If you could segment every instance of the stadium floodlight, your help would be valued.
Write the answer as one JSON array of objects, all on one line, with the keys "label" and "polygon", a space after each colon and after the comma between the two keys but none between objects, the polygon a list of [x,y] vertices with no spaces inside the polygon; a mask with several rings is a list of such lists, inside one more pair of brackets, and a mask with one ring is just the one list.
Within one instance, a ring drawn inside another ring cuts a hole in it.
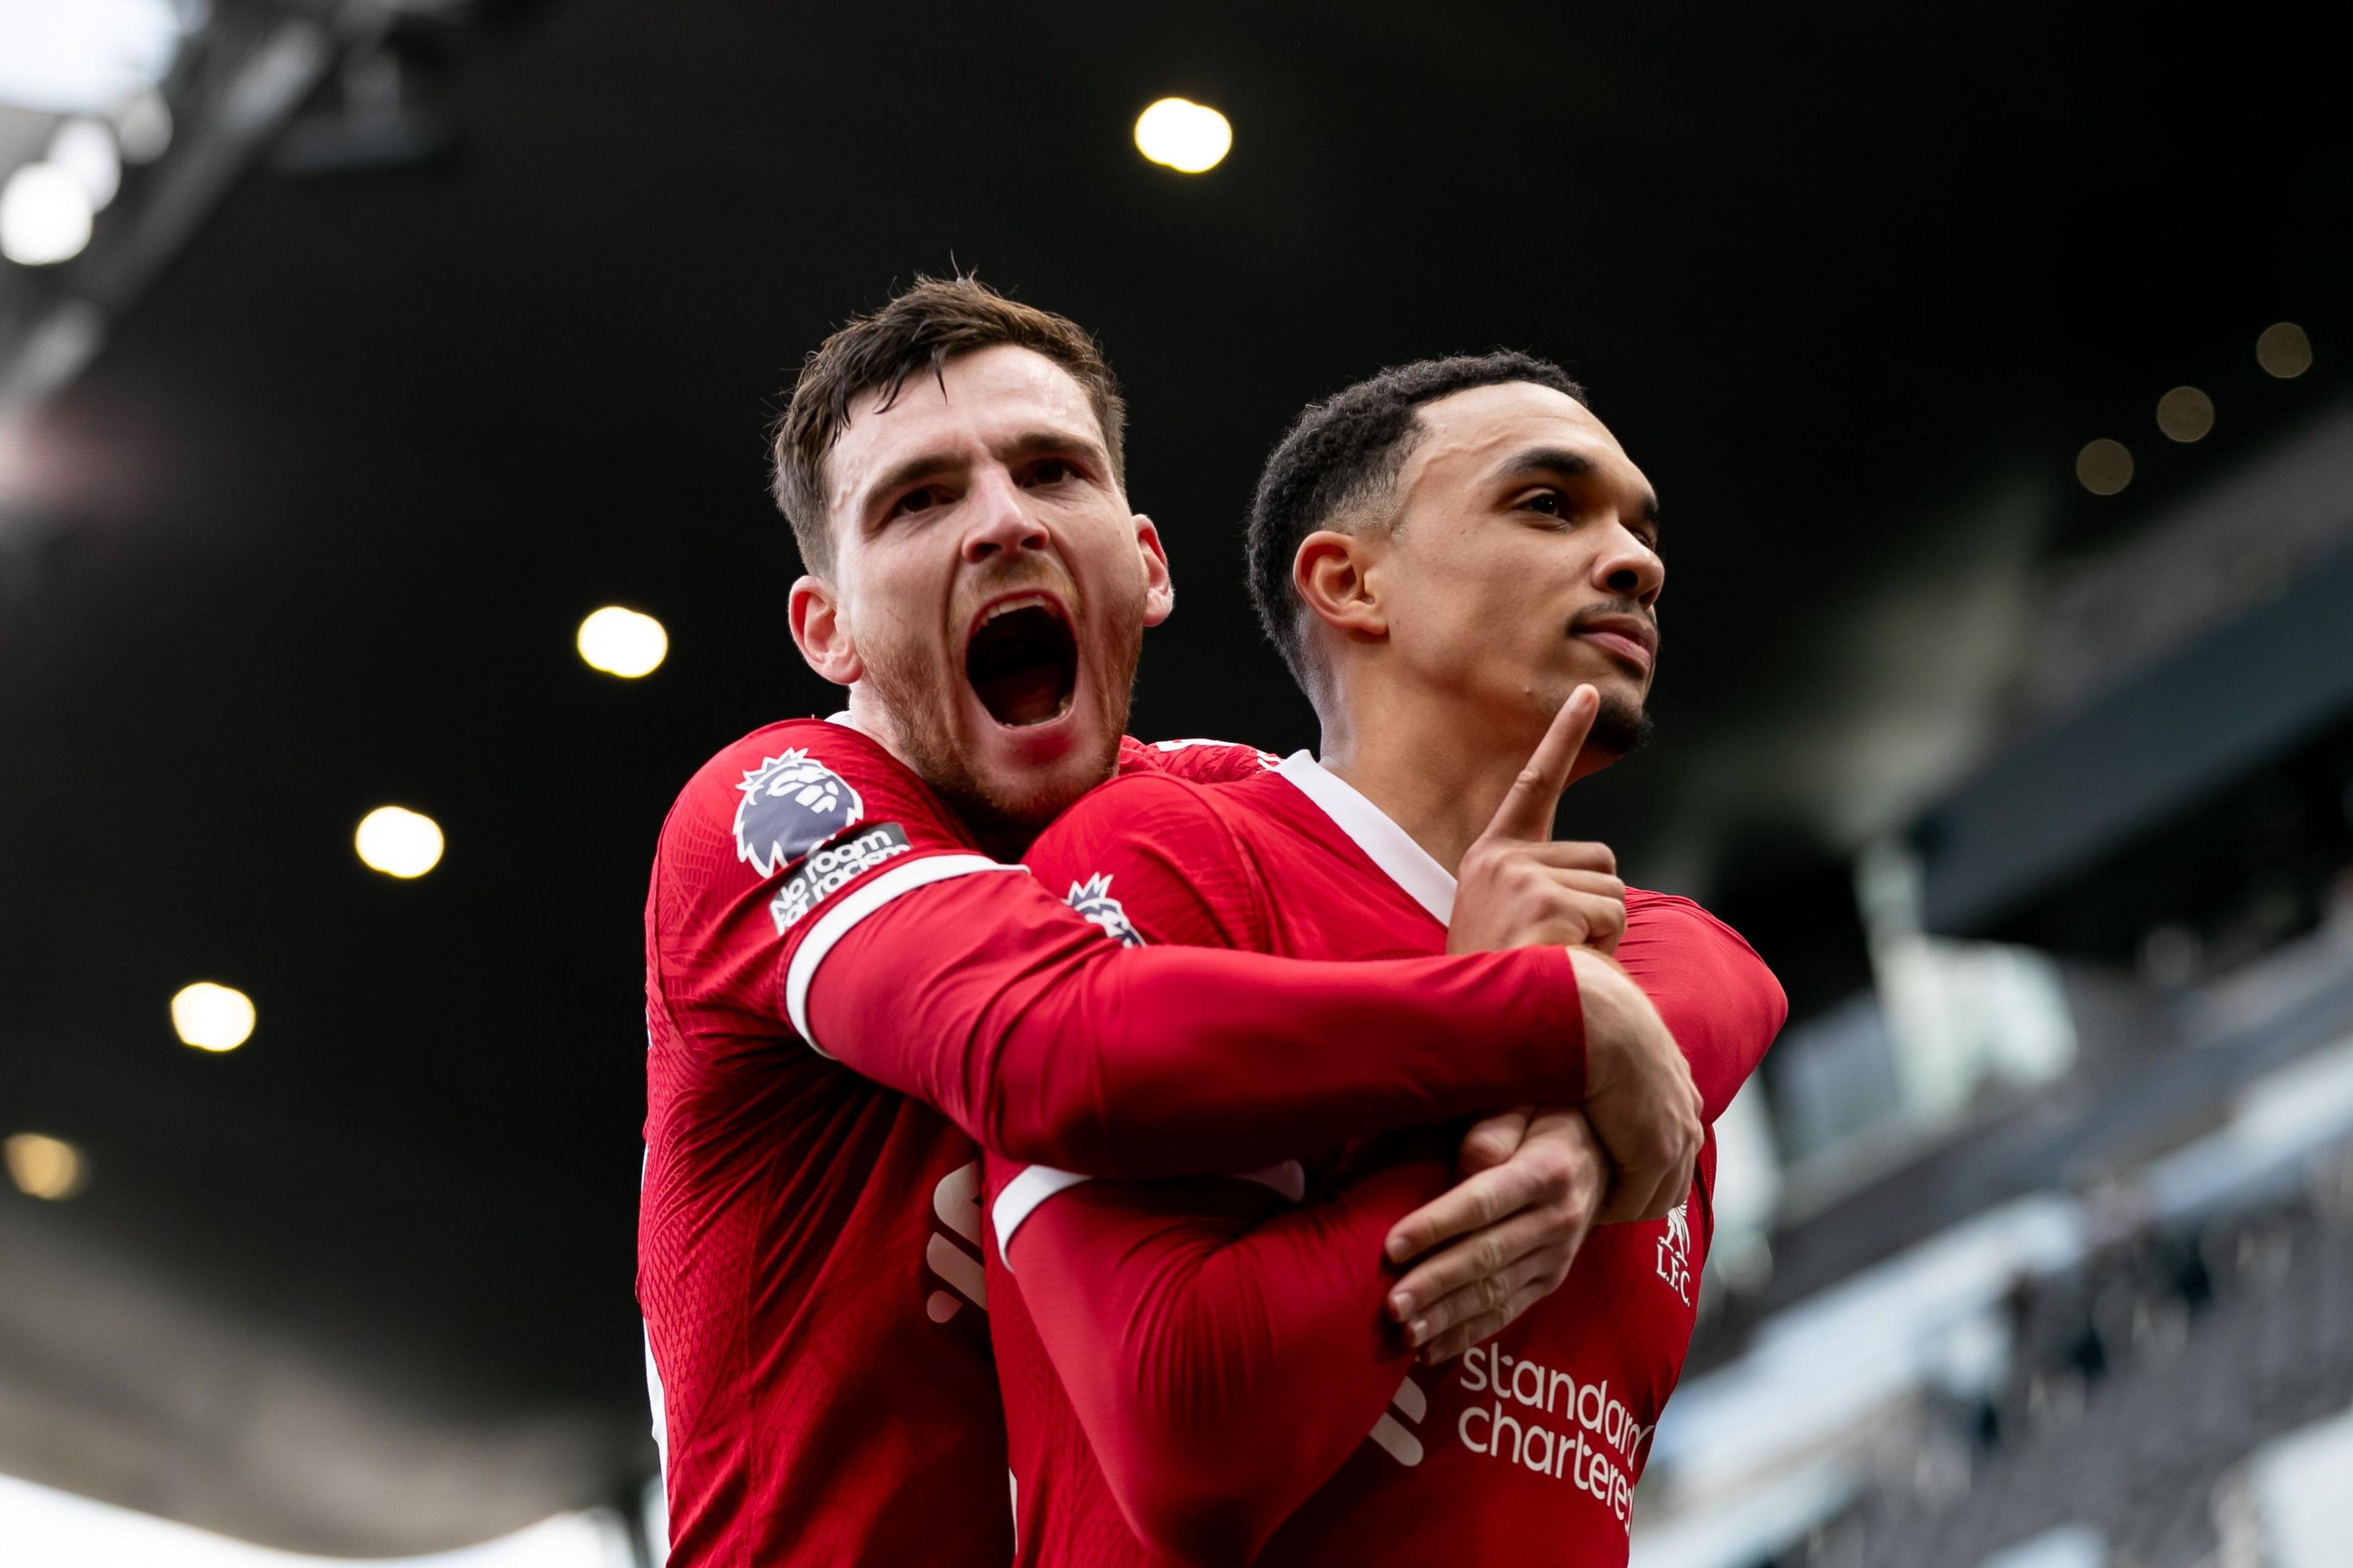
[{"label": "stadium floodlight", "polygon": [[234,1050],[250,1037],[258,1017],[251,998],[237,989],[209,982],[200,982],[183,988],[171,1000],[171,1013],[175,1031],[186,1046],[217,1053]]},{"label": "stadium floodlight", "polygon": [[49,1201],[60,1201],[75,1194],[86,1184],[87,1165],[79,1151],[69,1142],[40,1133],[26,1131],[10,1135],[5,1142],[5,1162],[10,1177],[20,1191],[30,1196]]},{"label": "stadium floodlight", "polygon": [[576,637],[579,655],[590,667],[624,679],[636,679],[649,673],[664,661],[669,645],[666,630],[655,617],[621,607],[609,605],[596,610],[582,621]]},{"label": "stadium floodlight", "polygon": [[159,81],[171,64],[182,35],[181,8],[174,0],[0,0],[0,102],[47,113],[111,114],[139,92]]},{"label": "stadium floodlight", "polygon": [[23,266],[40,266],[62,262],[79,253],[89,244],[94,214],[85,184],[72,173],[47,162],[35,162],[16,168],[0,189],[0,254]]},{"label": "stadium floodlight", "polygon": [[409,879],[423,876],[439,863],[446,845],[442,830],[432,817],[399,806],[386,805],[369,812],[360,822],[355,834],[355,847],[360,858],[368,868],[396,879]]},{"label": "stadium floodlight", "polygon": [[1174,97],[1159,100],[1146,108],[1135,121],[1134,135],[1138,149],[1147,159],[1183,173],[1198,174],[1214,167],[1225,158],[1232,144],[1231,123],[1218,110]]}]

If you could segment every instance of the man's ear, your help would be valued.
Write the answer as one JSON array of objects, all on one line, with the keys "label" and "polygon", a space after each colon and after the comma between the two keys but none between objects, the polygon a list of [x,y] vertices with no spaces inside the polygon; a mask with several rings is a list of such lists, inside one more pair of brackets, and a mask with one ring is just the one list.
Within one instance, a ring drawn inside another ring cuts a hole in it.
[{"label": "man's ear", "polygon": [[1145,625],[1149,626],[1160,625],[1173,612],[1174,597],[1173,583],[1163,542],[1152,520],[1142,514],[1135,514],[1132,519],[1145,571],[1146,587]]},{"label": "man's ear", "polygon": [[788,620],[792,636],[806,662],[820,678],[847,688],[863,678],[863,664],[858,654],[844,609],[833,585],[822,577],[806,574],[793,584],[788,596]]},{"label": "man's ear", "polygon": [[1293,585],[1306,609],[1324,624],[1349,637],[1383,638],[1388,635],[1387,616],[1371,572],[1377,553],[1374,542],[1363,536],[1320,529],[1303,539],[1293,557]]}]

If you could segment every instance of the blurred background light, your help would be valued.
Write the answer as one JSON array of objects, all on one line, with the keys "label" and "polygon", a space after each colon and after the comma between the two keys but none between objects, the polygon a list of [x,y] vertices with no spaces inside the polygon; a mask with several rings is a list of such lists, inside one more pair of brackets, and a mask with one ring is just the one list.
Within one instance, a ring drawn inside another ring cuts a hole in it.
[{"label": "blurred background light", "polygon": [[256,1010],[250,998],[237,989],[208,982],[199,982],[185,987],[171,999],[171,1013],[175,1032],[185,1045],[208,1051],[224,1052],[235,1049],[250,1037],[256,1024]]},{"label": "blurred background light", "polygon": [[2134,465],[2130,452],[2121,442],[2101,437],[2086,444],[2078,454],[2075,465],[2076,476],[2084,488],[2094,494],[2105,496],[2117,494],[2128,485],[2133,476]]},{"label": "blurred background light", "polygon": [[0,101],[54,113],[100,113],[112,111],[132,95],[158,81],[170,65],[181,34],[179,8],[169,0],[0,0]]},{"label": "blurred background light", "polygon": [[432,817],[399,806],[386,805],[369,812],[361,821],[354,836],[359,858],[372,869],[399,879],[415,879],[431,870],[441,859],[445,847],[444,834]]},{"label": "blurred background light", "polygon": [[135,95],[116,112],[114,125],[121,159],[133,164],[150,163],[162,156],[171,144],[174,128],[172,113],[162,94],[152,88]]},{"label": "blurred background light", "polygon": [[2215,411],[2211,398],[2198,388],[2185,385],[2174,388],[2161,398],[2157,407],[2156,419],[2161,432],[2175,442],[2189,443],[2200,440],[2211,432],[2214,422]]},{"label": "blurred background light", "polygon": [[50,142],[46,161],[69,173],[81,184],[91,211],[102,211],[113,199],[120,187],[121,166],[115,133],[104,121],[78,116],[60,122]]},{"label": "blurred background light", "polygon": [[1219,164],[1229,152],[1233,137],[1228,119],[1217,110],[1180,98],[1166,98],[1153,103],[1139,117],[1134,125],[1134,141],[1139,150],[1149,160],[1184,173],[1202,173]]},{"label": "blurred background light", "polygon": [[85,248],[90,237],[93,209],[84,183],[72,173],[48,162],[35,162],[17,167],[0,189],[0,252],[12,261],[27,266],[49,265],[69,259]]},{"label": "blurred background light", "polygon": [[605,606],[586,616],[578,628],[577,646],[581,657],[590,667],[628,679],[649,674],[664,661],[669,645],[666,631],[659,619],[618,606]]},{"label": "blurred background light", "polygon": [[87,1165],[79,1150],[67,1141],[30,1131],[9,1135],[5,1143],[5,1162],[10,1177],[21,1192],[37,1198],[58,1202],[73,1196],[86,1185]]},{"label": "blurred background light", "polygon": [[2312,348],[2306,331],[2297,323],[2283,321],[2267,328],[2258,338],[2256,354],[2260,366],[2268,374],[2280,379],[2292,379],[2306,374],[2313,363]]}]

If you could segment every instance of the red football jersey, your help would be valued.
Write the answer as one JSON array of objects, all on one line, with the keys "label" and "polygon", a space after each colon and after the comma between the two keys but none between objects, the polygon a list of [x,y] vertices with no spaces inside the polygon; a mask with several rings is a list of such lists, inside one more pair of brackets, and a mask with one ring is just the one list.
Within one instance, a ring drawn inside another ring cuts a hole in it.
[{"label": "red football jersey", "polygon": [[[1256,1173],[1250,1197],[1208,1197],[1215,1184],[1096,1184],[1058,1200],[1084,1177],[989,1157],[990,1275],[1015,1484],[1018,1563],[1085,1564],[1163,1562],[1138,1522],[1176,1483],[1149,1467],[1198,1465],[1205,1495],[1259,1488],[1272,1511],[1256,1523],[1229,1518],[1190,1544],[1211,1556],[1264,1544],[1266,1563],[1478,1561],[1612,1566],[1626,1562],[1632,1489],[1686,1349],[1710,1230],[1713,1133],[1686,1205],[1661,1221],[1596,1228],[1563,1289],[1466,1358],[1435,1368],[1413,1365],[1379,1317],[1389,1274],[1377,1265],[1385,1229],[1445,1180],[1403,1164],[1321,1204],[1285,1212],[1266,1187],[1293,1200],[1321,1184],[1316,1167]],[[1271,775],[1210,793],[1168,781],[1121,780],[1081,803],[1043,836],[1029,858],[1041,879],[1123,941],[1224,944],[1305,958],[1355,960],[1443,952],[1454,879],[1368,800],[1302,753]],[[1762,1056],[1783,1016],[1779,988],[1739,938],[1688,901],[1631,891],[1622,955],[1693,1057],[1712,1119]],[[1038,1227],[1014,1257],[1038,1257],[1053,1286],[1026,1300],[1003,1256],[1025,1225]],[[1189,1230],[1166,1194],[1190,1188],[1204,1208]]]},{"label": "red football jersey", "polygon": [[[1009,1552],[1001,1426],[984,1327],[976,1135],[1019,1157],[1124,1176],[1250,1167],[1308,1138],[1409,1126],[1522,1099],[1576,1099],[1583,1083],[1581,1026],[1571,967],[1556,950],[1364,965],[1305,963],[1199,948],[1127,952],[1024,871],[983,857],[945,804],[879,743],[846,724],[811,720],[770,726],[722,751],[691,780],[663,827],[647,904],[648,1112],[638,1276],[658,1437],[663,1445],[674,1563],[730,1568],[859,1561],[999,1564]],[[1203,780],[1260,775],[1268,759],[1246,748],[1128,743],[1119,764]],[[1298,1070],[1237,1072],[1303,1028],[1319,1025],[1279,1059]]]}]

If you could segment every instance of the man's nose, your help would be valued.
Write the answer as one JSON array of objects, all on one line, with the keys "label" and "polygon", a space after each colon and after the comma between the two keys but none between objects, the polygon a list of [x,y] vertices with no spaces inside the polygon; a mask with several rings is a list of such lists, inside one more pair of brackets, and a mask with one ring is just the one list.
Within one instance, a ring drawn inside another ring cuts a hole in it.
[{"label": "man's nose", "polygon": [[961,552],[966,563],[977,563],[1001,552],[1043,549],[1049,538],[1043,525],[1029,514],[1022,491],[1011,482],[1010,476],[1000,472],[984,476],[969,493],[969,520]]},{"label": "man's nose", "polygon": [[1619,525],[1595,563],[1595,584],[1617,597],[1633,599],[1646,608],[1652,607],[1663,586],[1664,566],[1658,553],[1630,530]]}]

